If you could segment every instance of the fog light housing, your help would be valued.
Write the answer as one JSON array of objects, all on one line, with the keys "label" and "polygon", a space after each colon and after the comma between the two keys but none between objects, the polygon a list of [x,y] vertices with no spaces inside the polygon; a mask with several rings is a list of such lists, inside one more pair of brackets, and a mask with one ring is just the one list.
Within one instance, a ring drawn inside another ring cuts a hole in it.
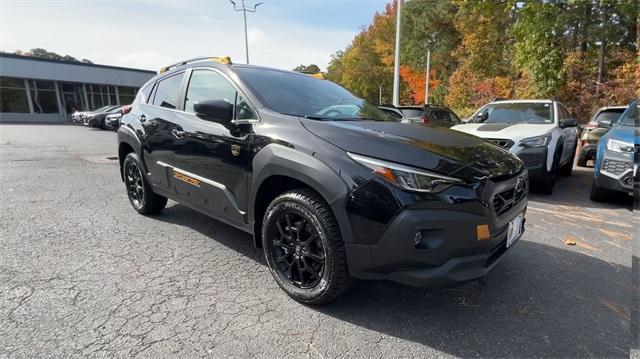
[{"label": "fog light housing", "polygon": [[478,241],[482,241],[489,240],[490,238],[490,233],[489,226],[486,224],[480,224],[482,225],[477,225],[477,239]]},{"label": "fog light housing", "polygon": [[427,230],[423,230],[417,231],[414,237],[414,247],[418,249],[433,249],[437,247],[444,241],[445,235],[444,230],[440,229],[431,229]]}]

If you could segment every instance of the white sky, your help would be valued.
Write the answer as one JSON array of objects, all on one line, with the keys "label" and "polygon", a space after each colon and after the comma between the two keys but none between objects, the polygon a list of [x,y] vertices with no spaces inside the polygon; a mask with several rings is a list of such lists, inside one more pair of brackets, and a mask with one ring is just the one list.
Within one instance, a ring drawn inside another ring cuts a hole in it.
[{"label": "white sky", "polygon": [[[234,12],[230,3],[224,0],[144,1],[60,1],[0,0],[0,50],[11,52],[39,47],[64,55],[68,54],[77,58],[86,58],[96,63],[156,70],[164,65],[184,59],[205,55],[231,55],[233,62],[244,62],[244,39],[241,12]],[[254,64],[290,69],[300,64],[315,63],[325,69],[332,53],[345,47],[359,30],[369,23],[375,11],[384,9],[385,0],[261,0],[265,3],[259,7],[257,13],[248,13],[250,61]]]}]

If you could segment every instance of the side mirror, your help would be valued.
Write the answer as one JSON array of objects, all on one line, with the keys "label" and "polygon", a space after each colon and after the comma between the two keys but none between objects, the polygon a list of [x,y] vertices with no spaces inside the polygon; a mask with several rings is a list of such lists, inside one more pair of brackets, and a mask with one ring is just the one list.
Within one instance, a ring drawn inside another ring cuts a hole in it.
[{"label": "side mirror", "polygon": [[561,126],[562,128],[573,127],[577,127],[578,125],[577,121],[573,118],[568,118],[563,121],[562,120]]},{"label": "side mirror", "polygon": [[206,120],[223,123],[230,123],[233,119],[233,115],[234,105],[224,100],[207,100],[194,103],[193,108],[196,115]]},{"label": "side mirror", "polygon": [[600,120],[596,123],[598,123],[598,127],[605,128],[610,128],[612,125],[612,120],[610,119],[602,119],[604,120]]}]

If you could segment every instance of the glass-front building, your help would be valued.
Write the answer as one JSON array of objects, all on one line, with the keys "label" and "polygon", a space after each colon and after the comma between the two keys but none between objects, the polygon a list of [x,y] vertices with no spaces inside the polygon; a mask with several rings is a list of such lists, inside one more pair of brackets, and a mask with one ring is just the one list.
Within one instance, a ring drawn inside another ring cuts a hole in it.
[{"label": "glass-front building", "polygon": [[65,122],[70,120],[70,113],[95,109],[108,105],[125,105],[133,101],[139,88],[155,74],[156,72],[129,68],[50,60],[10,54],[0,54],[0,122]]}]

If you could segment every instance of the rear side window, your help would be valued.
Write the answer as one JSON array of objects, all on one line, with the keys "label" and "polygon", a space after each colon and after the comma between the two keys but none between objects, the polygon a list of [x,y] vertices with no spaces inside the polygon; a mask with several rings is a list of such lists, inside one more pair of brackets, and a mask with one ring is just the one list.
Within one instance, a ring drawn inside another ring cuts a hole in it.
[{"label": "rear side window", "polygon": [[174,75],[164,79],[158,82],[156,86],[155,94],[153,97],[153,105],[156,106],[163,107],[171,109],[177,109],[178,102],[181,86],[182,81],[183,73],[179,73],[181,74]]}]

